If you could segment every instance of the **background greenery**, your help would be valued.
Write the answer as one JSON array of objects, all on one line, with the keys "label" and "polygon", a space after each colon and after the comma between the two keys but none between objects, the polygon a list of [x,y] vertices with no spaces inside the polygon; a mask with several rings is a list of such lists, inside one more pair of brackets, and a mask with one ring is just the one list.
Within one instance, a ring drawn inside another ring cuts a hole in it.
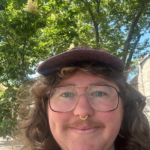
[{"label": "background greenery", "polygon": [[[120,58],[124,61],[126,70],[136,66],[138,58],[142,56],[145,56],[148,51],[145,49],[149,47],[149,39],[144,38],[144,35],[150,32],[150,0],[72,0],[33,0],[35,1],[29,0],[27,3],[27,0],[1,0],[0,3],[0,82],[2,87],[0,90],[0,136],[12,135],[17,119],[19,104],[16,98],[17,91],[21,84],[27,80],[30,76],[35,73],[38,63],[43,60],[66,50],[74,46],[88,46],[97,49],[103,49]],[[140,42],[141,40],[145,42]]]}]

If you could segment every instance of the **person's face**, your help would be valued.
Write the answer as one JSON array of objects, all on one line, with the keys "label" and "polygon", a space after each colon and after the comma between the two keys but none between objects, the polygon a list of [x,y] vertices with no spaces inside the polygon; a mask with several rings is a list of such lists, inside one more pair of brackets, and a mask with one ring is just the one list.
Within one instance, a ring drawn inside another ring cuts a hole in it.
[{"label": "person's face", "polygon": [[[114,142],[119,132],[121,125],[123,117],[123,108],[121,98],[119,98],[119,104],[117,109],[113,111],[105,112],[98,111],[91,107],[90,102],[89,104],[87,97],[83,94],[79,96],[78,102],[75,108],[72,110],[68,112],[59,113],[57,112],[53,112],[48,105],[48,117],[49,121],[50,129],[56,141],[61,148],[63,150],[114,150]],[[114,87],[119,91],[119,89],[115,83],[106,80],[97,76],[89,74],[86,73],[81,71],[77,71],[74,75],[67,79],[62,80],[62,82],[58,85],[61,86],[74,85],[80,87],[85,87],[89,85],[94,84],[101,83],[99,84],[105,83]],[[87,116],[88,114],[88,118],[86,120],[82,120],[81,121],[80,116],[84,117]]]}]

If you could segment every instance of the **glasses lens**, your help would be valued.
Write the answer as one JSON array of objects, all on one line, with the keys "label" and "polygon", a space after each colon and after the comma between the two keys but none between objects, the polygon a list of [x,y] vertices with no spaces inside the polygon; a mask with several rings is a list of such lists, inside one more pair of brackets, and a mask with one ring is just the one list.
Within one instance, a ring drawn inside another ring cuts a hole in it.
[{"label": "glasses lens", "polygon": [[112,87],[108,86],[92,86],[88,89],[87,93],[90,103],[96,110],[105,111],[109,111],[115,109],[118,105],[118,95],[116,89]]},{"label": "glasses lens", "polygon": [[50,98],[50,104],[51,108],[55,111],[65,112],[70,110],[74,108],[78,100],[78,92],[76,88],[77,87],[69,86],[65,86],[67,87],[62,87],[56,88],[51,91]]},{"label": "glasses lens", "polygon": [[[114,87],[108,86],[92,86],[88,87],[88,89],[86,93],[78,93],[80,92],[80,88],[82,87],[69,86],[65,86],[67,87],[59,87],[52,90],[50,94],[50,106],[52,110],[60,112],[66,112],[72,110],[76,105],[78,101],[80,94],[86,94],[87,97],[92,107],[97,110],[102,111],[110,111],[116,109],[118,105],[118,95],[117,91]],[[79,92],[77,91],[79,90]],[[77,89],[78,87],[78,90]]]}]

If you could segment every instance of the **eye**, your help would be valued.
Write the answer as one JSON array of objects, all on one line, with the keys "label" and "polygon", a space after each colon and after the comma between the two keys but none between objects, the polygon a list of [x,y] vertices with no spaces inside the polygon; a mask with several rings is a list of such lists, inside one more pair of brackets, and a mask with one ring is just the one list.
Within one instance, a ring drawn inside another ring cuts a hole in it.
[{"label": "eye", "polygon": [[73,93],[63,93],[62,96],[65,97],[72,97],[73,95]]},{"label": "eye", "polygon": [[92,94],[92,95],[97,97],[101,97],[101,96],[105,95],[104,92],[100,91],[97,91]]}]

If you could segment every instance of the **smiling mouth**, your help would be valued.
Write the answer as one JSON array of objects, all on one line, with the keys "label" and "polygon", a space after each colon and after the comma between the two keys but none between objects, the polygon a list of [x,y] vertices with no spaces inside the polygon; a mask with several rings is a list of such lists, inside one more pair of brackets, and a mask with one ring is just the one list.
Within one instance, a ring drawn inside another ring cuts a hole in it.
[{"label": "smiling mouth", "polygon": [[72,131],[76,133],[92,133],[98,130],[99,127],[74,127],[70,129],[72,130]]}]

